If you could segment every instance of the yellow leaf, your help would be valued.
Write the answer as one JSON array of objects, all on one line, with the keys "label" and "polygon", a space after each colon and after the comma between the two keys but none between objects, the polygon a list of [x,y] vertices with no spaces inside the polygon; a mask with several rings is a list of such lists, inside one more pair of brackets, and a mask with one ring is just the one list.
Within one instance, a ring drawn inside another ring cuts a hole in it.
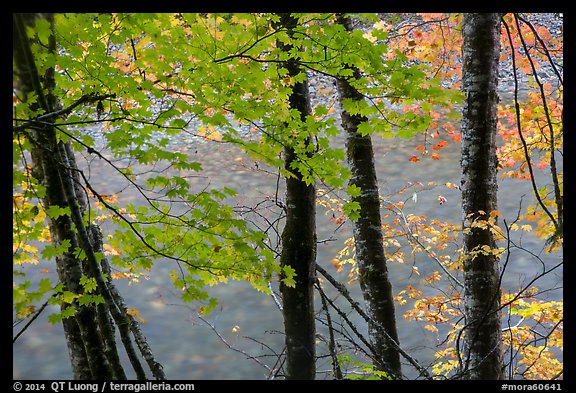
[{"label": "yellow leaf", "polygon": [[211,140],[220,141],[222,140],[222,136],[220,132],[216,130],[215,130],[205,137],[206,140]]},{"label": "yellow leaf", "polygon": [[436,332],[438,331],[437,327],[433,325],[427,324],[426,326],[425,324],[425,329],[426,329],[432,332]]},{"label": "yellow leaf", "polygon": [[120,255],[119,251],[116,248],[109,244],[105,243],[106,244],[103,244],[104,253],[106,256],[113,255]]},{"label": "yellow leaf", "polygon": [[146,320],[140,316],[140,311],[134,308],[127,308],[126,313],[127,311],[127,314],[133,317],[138,319],[141,323],[146,324],[147,322],[147,320]]},{"label": "yellow leaf", "polygon": [[116,279],[129,278],[132,276],[124,272],[112,272],[111,275],[112,279]]},{"label": "yellow leaf", "polygon": [[375,37],[369,32],[367,32],[363,34],[363,37],[372,43],[375,43],[377,41],[376,37]]},{"label": "yellow leaf", "polygon": [[436,271],[434,271],[434,273],[425,280],[429,283],[431,283],[435,281],[440,281],[442,278],[440,274]]}]

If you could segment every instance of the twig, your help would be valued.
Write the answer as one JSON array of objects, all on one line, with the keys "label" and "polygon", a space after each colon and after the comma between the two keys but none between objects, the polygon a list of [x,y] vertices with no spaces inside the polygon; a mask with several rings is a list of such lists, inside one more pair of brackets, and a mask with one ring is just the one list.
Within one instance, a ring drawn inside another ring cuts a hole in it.
[{"label": "twig", "polygon": [[112,98],[116,97],[116,94],[111,94],[97,95],[92,93],[84,95],[77,100],[66,108],[62,109],[58,111],[50,112],[32,119],[27,120],[26,123],[13,127],[13,132],[18,132],[27,128],[28,128],[38,122],[50,120],[59,117],[66,115],[72,111],[76,107],[82,104],[97,101],[101,101],[108,98]]},{"label": "twig", "polygon": [[[16,335],[13,339],[13,345],[16,341],[28,328],[39,316],[43,311],[45,309],[49,302],[49,300],[47,300],[25,325]],[[54,294],[50,297],[54,297],[57,295],[55,294]]]},{"label": "twig", "polygon": [[317,279],[315,285],[321,296],[322,306],[325,311],[327,324],[328,325],[329,339],[328,347],[332,361],[333,371],[337,380],[343,379],[342,371],[339,363],[335,348],[334,332],[331,318],[327,303],[328,298],[325,293],[322,289]]},{"label": "twig", "polygon": [[400,347],[398,343],[390,337],[379,322],[374,320],[369,316],[364,311],[355,300],[353,300],[348,291],[343,285],[336,280],[324,269],[320,265],[316,264],[316,270],[322,274],[346,299],[357,312],[361,316],[368,322],[374,324],[377,328],[381,330],[391,345],[411,364],[424,376],[429,379],[433,378],[426,369],[422,366],[416,360]]},{"label": "twig", "polygon": [[233,346],[229,343],[226,340],[218,331],[213,324],[212,324],[199,314],[196,314],[198,318],[211,328],[211,329],[224,344],[230,349],[244,355],[249,359],[254,361],[261,366],[265,368],[271,373],[274,371],[267,365],[263,363],[257,358],[242,350]]},{"label": "twig", "polygon": [[[410,228],[409,224],[402,210],[394,205],[392,202],[390,205],[395,207],[397,210],[396,214],[401,217],[407,229],[407,233],[411,240],[420,246],[424,250],[426,250],[426,246],[420,241]],[[464,288],[464,285],[455,277],[451,273],[437,257],[428,252],[427,251],[428,256],[434,260],[441,268],[445,273],[455,284],[461,288]]]}]

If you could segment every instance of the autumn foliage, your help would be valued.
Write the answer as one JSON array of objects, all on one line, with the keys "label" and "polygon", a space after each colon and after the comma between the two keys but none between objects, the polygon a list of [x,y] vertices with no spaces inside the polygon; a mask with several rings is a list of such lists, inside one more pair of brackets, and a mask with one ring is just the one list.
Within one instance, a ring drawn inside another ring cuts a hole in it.
[{"label": "autumn foliage", "polygon": [[[90,165],[95,161],[109,165],[125,187],[135,189],[144,203],[131,203],[114,191],[99,192],[86,177],[83,190],[90,204],[84,222],[111,226],[98,257],[110,260],[114,268],[107,280],[125,280],[132,286],[148,278],[158,257],[174,263],[168,278],[184,302],[194,302],[199,315],[209,314],[218,304],[205,288],[239,279],[272,296],[271,279],[282,276],[286,286],[294,285],[294,271],[278,265],[278,223],[284,218],[281,194],[268,195],[246,214],[229,202],[239,195],[232,188],[192,187],[190,179],[202,176],[203,164],[168,146],[170,136],[181,135],[204,144],[227,144],[242,149],[256,170],[289,177],[281,153],[287,145],[297,153],[292,168],[308,183],[318,182],[316,205],[337,231],[357,218],[359,207],[352,201],[361,190],[345,186],[349,173],[339,135],[334,90],[320,82],[314,91],[324,100],[313,102],[312,114],[303,121],[286,103],[292,87],[305,73],[290,77],[279,64],[285,60],[277,49],[277,38],[302,47],[295,55],[309,73],[327,78],[347,77],[344,65],[358,66],[365,74],[356,84],[366,101],[342,103],[348,112],[369,117],[357,132],[386,140],[410,141],[403,160],[415,167],[441,162],[460,145],[462,14],[361,15],[365,28],[347,36],[333,25],[333,14],[299,14],[299,34],[293,37],[273,29],[269,14],[158,14],[58,15],[56,32],[63,49],[58,56],[42,56],[41,72],[56,70],[57,94],[64,108],[77,108],[58,120],[58,139],[71,145]],[[546,298],[551,288],[540,288],[540,279],[562,268],[562,261],[552,267],[522,245],[522,234],[537,236],[544,254],[563,258],[563,35],[531,21],[530,14],[504,14],[502,20],[500,69],[508,87],[499,105],[498,169],[501,181],[513,179],[531,184],[532,196],[519,196],[515,212],[476,212],[487,219],[472,222],[489,230],[498,238],[498,247],[474,250],[499,256],[502,278],[518,253],[540,268],[516,288],[502,288],[503,347],[507,378],[552,380],[563,378],[563,302]],[[424,191],[432,193],[436,207],[459,203],[460,186],[452,181],[438,182],[411,178],[407,172],[405,184],[381,194],[382,238],[388,263],[400,266],[411,279],[407,286],[393,289],[398,316],[415,324],[435,339],[429,379],[460,378],[463,318],[462,249],[463,217],[443,218],[419,213],[415,207]],[[72,303],[97,304],[103,300],[92,294],[95,282],[82,280],[83,295],[71,293],[50,278],[55,268],[48,262],[68,252],[83,260],[83,249],[64,240],[54,244],[47,222],[70,213],[66,208],[41,204],[46,188],[35,178],[31,155],[34,145],[21,128],[13,136],[13,306],[17,321],[33,318],[48,304],[64,308],[48,317],[53,324],[71,316]],[[349,288],[359,280],[353,238],[344,239],[331,260],[317,262],[344,276]],[[351,369],[350,378],[388,378],[368,363],[351,339],[338,358]],[[13,93],[15,128],[40,115],[19,94],[16,81]],[[42,49],[52,31],[40,20],[34,32],[36,50]],[[107,99],[76,107],[80,99],[95,92],[111,93]],[[83,127],[99,124],[104,150]],[[128,314],[142,323],[153,324],[140,309],[128,308]],[[32,268],[41,278],[33,283],[26,274]],[[318,291],[326,281],[318,280]]]},{"label": "autumn foliage", "polygon": [[[557,252],[562,246],[562,239],[556,235],[562,219],[563,172],[554,161],[562,158],[562,84],[561,69],[562,39],[551,35],[545,26],[538,26],[517,15],[508,14],[503,18],[501,64],[511,73],[511,57],[515,59],[515,72],[510,83],[522,85],[522,91],[509,103],[503,103],[499,109],[499,170],[502,178],[515,178],[535,183],[534,175],[548,177],[547,185],[533,188],[539,197],[527,206],[520,204],[517,216],[512,223],[496,224],[496,218],[502,216],[498,211],[490,212],[492,218],[485,223],[498,236],[501,247],[496,250],[477,250],[484,253],[496,253],[501,256],[505,269],[512,250],[511,232],[521,231],[534,233],[542,239],[546,252]],[[462,322],[462,285],[458,280],[461,271],[462,251],[457,245],[462,225],[406,212],[404,193],[425,187],[420,183],[410,183],[397,191],[397,200],[382,200],[385,222],[382,228],[388,261],[403,264],[411,263],[410,269],[415,277],[420,276],[419,267],[412,261],[415,254],[424,254],[436,267],[433,273],[397,291],[395,298],[399,305],[412,304],[403,317],[423,324],[424,329],[438,334],[439,342],[433,372],[439,378],[451,378],[459,369]],[[513,293],[504,291],[502,295],[506,373],[510,376],[520,376],[527,379],[560,379],[563,372],[561,357],[563,324],[562,302],[542,300],[538,295],[537,279],[558,267],[546,268],[528,286]],[[440,76],[446,85],[453,89],[459,89],[461,76],[460,57],[461,36],[458,32],[461,15],[419,14],[412,22],[392,23],[378,22],[378,26],[389,32],[390,47],[402,52],[413,61],[425,64],[431,76]],[[460,134],[452,122],[436,123],[435,119],[446,119],[446,113],[430,109],[432,120],[425,134],[424,140],[407,159],[417,165],[426,159],[442,160],[442,149],[452,143],[460,143]],[[349,239],[332,262],[339,270],[349,264],[349,282],[354,281],[357,273],[354,260],[353,242]],[[421,106],[410,106],[403,109],[422,114]],[[540,73],[543,66],[550,75],[544,81]],[[444,282],[448,289],[438,290],[437,282]],[[438,200],[440,204],[447,203],[439,190]],[[459,189],[454,183],[446,183],[446,187]],[[428,188],[438,189],[440,185],[429,183]],[[346,218],[337,215],[337,223]]]}]

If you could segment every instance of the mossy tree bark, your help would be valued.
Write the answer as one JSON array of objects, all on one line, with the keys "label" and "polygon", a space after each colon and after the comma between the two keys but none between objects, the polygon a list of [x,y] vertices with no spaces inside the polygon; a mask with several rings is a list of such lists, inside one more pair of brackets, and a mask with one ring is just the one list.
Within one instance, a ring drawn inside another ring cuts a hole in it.
[{"label": "mossy tree bark", "polygon": [[[284,150],[285,160],[285,169],[293,175],[286,178],[286,222],[281,236],[282,240],[281,265],[293,267],[296,275],[294,288],[280,283],[283,306],[283,314],[286,339],[286,362],[285,375],[286,379],[310,380],[315,378],[316,369],[315,362],[314,287],[316,256],[315,185],[305,183],[302,174],[292,166],[298,159],[297,152],[288,143]],[[307,81],[295,83],[289,96],[290,108],[298,111],[303,122],[311,114],[310,98]],[[288,14],[280,14],[278,26],[287,30],[290,37],[297,25],[297,19]],[[302,72],[295,58],[291,58],[283,63],[290,77],[294,77]],[[279,47],[284,51],[288,52],[292,49],[291,45],[278,42]],[[309,145],[312,139],[308,136],[305,144]]]},{"label": "mossy tree bark", "polygon": [[[127,378],[118,354],[115,335],[115,324],[119,326],[122,340],[138,379],[145,379],[146,375],[127,335],[130,331],[136,336],[141,332],[127,312],[122,299],[111,282],[105,279],[102,270],[110,267],[102,252],[102,240],[99,228],[91,223],[86,224],[83,217],[89,205],[80,180],[79,172],[71,146],[57,138],[56,119],[61,112],[54,92],[55,88],[54,67],[49,67],[42,72],[38,69],[30,40],[26,31],[28,26],[33,26],[37,18],[45,18],[54,30],[54,19],[52,14],[13,14],[13,53],[16,75],[23,100],[32,95],[36,100],[31,109],[42,113],[42,120],[29,119],[26,126],[17,137],[24,137],[31,142],[32,174],[45,188],[45,195],[42,202],[46,208],[53,206],[69,210],[71,214],[63,214],[49,220],[51,238],[54,245],[59,246],[65,242],[69,244],[68,250],[56,258],[58,279],[65,290],[79,296],[85,293],[81,280],[85,276],[95,280],[97,287],[93,294],[102,296],[104,303],[81,305],[76,300],[62,307],[75,307],[75,314],[62,320],[74,379],[91,380],[119,380]],[[136,340],[143,356],[148,360],[156,379],[165,379],[160,365],[154,361],[144,339],[141,335]],[[55,36],[52,32],[46,49],[52,56],[57,53]],[[98,100],[97,94],[83,98],[86,103]],[[86,257],[80,259],[76,250],[82,250]]]},{"label": "mossy tree bark", "polygon": [[[354,223],[355,256],[359,271],[359,280],[367,308],[368,314],[373,322],[369,324],[369,333],[375,349],[374,361],[378,369],[397,377],[401,375],[400,355],[398,349],[398,339],[391,283],[389,279],[381,229],[380,200],[371,136],[358,133],[358,126],[369,120],[364,116],[351,114],[342,109],[342,126],[346,133],[347,160],[351,173],[350,184],[360,188],[360,195],[354,198],[360,205],[359,219]],[[340,101],[347,99],[362,101],[364,97],[346,79],[338,78],[337,85]],[[353,30],[350,19],[346,15],[339,14],[336,21],[341,24],[349,31]],[[361,78],[358,68],[351,68],[353,72],[352,78]]]},{"label": "mossy tree bark", "polygon": [[465,306],[464,355],[462,364],[466,379],[501,379],[503,375],[501,341],[499,257],[493,253],[497,246],[489,225],[476,225],[488,222],[491,212],[497,211],[497,163],[496,148],[498,95],[497,91],[500,48],[500,13],[471,13],[464,15],[462,28],[463,42],[463,70],[462,74],[463,88],[466,95],[462,122],[461,185],[464,228],[463,242],[466,258],[464,262]]}]

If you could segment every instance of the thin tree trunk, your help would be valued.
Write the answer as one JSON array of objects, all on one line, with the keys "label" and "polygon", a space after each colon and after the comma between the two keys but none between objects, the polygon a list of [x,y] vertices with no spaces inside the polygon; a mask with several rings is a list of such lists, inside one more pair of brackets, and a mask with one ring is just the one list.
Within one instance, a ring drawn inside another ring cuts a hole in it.
[{"label": "thin tree trunk", "polygon": [[[281,266],[291,266],[296,274],[294,287],[288,287],[281,282],[280,289],[282,294],[286,349],[286,379],[295,379],[310,380],[315,378],[315,331],[313,286],[315,274],[316,252],[315,206],[315,184],[306,185],[299,172],[292,167],[292,163],[298,158],[293,148],[287,146],[284,150],[285,158],[285,168],[295,176],[286,178],[286,223],[281,237],[282,241]],[[310,99],[307,82],[296,82],[289,98],[290,108],[298,110],[303,121],[311,113]],[[280,14],[279,27],[287,29],[290,36],[298,21],[289,14]],[[295,59],[290,59],[282,65],[287,69],[289,77],[294,77],[302,72]],[[283,51],[289,51],[293,47],[277,42]],[[311,143],[309,137],[307,143]]]},{"label": "thin tree trunk", "polygon": [[[475,13],[464,15],[462,32],[463,38],[463,87],[466,97],[463,113],[462,126],[461,180],[464,227],[470,227],[473,222],[487,221],[491,212],[497,210],[497,158],[496,153],[498,64],[500,52],[500,15],[496,13]],[[463,364],[466,379],[503,379],[502,367],[499,272],[498,265],[499,258],[489,251],[497,247],[493,234],[489,229],[474,226],[464,231],[463,239],[466,258],[464,263],[465,305],[464,357]]]},{"label": "thin tree trunk", "polygon": [[[370,337],[377,352],[374,359],[378,369],[392,374],[397,377],[401,375],[400,355],[397,349],[399,341],[397,332],[392,290],[392,286],[389,280],[381,230],[380,199],[371,138],[369,134],[364,136],[357,132],[359,124],[369,120],[363,116],[350,114],[342,109],[342,126],[347,134],[346,140],[347,158],[351,173],[350,184],[361,189],[360,196],[354,198],[360,205],[360,216],[354,224],[354,234],[356,254],[356,261],[359,271],[359,280],[370,318],[384,328],[384,330],[372,322],[369,326]],[[363,96],[345,79],[339,77],[337,84],[340,100],[351,99],[357,101],[363,100]],[[350,19],[340,14],[337,21],[349,31],[353,30]],[[352,68],[353,78],[360,79],[360,73],[357,68]],[[396,344],[391,343],[392,339]]]}]

